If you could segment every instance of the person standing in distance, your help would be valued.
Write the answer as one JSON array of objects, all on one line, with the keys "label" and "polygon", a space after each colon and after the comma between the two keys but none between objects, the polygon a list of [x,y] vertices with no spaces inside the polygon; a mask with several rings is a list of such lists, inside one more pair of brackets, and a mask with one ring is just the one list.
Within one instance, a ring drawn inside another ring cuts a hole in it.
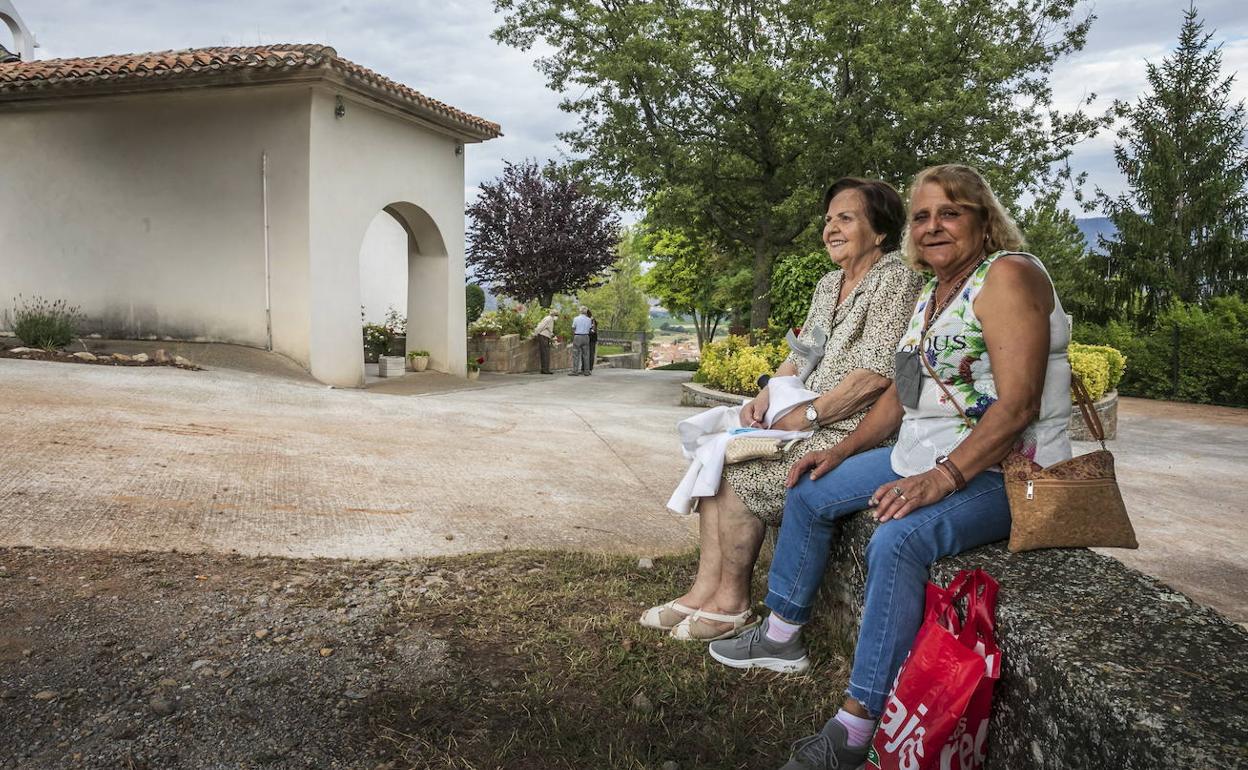
[{"label": "person standing in distance", "polygon": [[558,317],[558,310],[551,308],[548,314],[539,321],[534,331],[534,337],[538,343],[540,363],[540,370],[542,374],[553,374],[550,367],[550,354],[551,346],[554,335],[554,324]]},{"label": "person standing in distance", "polygon": [[572,320],[573,332],[573,370],[568,376],[575,376],[580,375],[589,376],[590,334],[592,327],[592,320],[587,314],[588,307],[582,305],[579,309],[579,314]]}]

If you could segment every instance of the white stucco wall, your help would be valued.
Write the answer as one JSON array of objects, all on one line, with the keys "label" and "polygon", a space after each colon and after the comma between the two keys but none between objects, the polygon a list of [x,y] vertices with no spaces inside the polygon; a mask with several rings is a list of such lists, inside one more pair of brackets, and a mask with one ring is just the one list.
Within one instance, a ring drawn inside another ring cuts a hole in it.
[{"label": "white stucco wall", "polygon": [[8,310],[9,298],[19,293],[62,299],[82,307],[88,329],[123,337],[168,337],[266,346],[264,230],[261,185],[261,153],[269,156],[269,205],[274,348],[305,364],[309,360],[307,286],[309,114],[310,88],[244,89],[91,100],[68,100],[52,105],[0,104],[0,305]]},{"label": "white stucco wall", "polygon": [[372,323],[382,323],[388,309],[392,307],[405,317],[407,310],[409,244],[407,232],[393,216],[385,212],[379,212],[369,225],[362,243],[359,256],[361,283],[361,299],[365,320]]},{"label": "white stucco wall", "polygon": [[[408,347],[430,350],[432,368],[461,375],[465,373],[463,226],[463,154],[457,155],[455,138],[415,127],[409,120],[343,93],[346,115],[335,117],[336,91],[319,86],[313,93],[310,119],[309,240],[312,322],[311,372],[320,380],[341,386],[362,382],[362,351],[359,332],[360,278],[358,255],[368,227],[378,213],[389,206],[405,223],[411,236],[408,276]],[[354,364],[343,352],[354,350]]]}]

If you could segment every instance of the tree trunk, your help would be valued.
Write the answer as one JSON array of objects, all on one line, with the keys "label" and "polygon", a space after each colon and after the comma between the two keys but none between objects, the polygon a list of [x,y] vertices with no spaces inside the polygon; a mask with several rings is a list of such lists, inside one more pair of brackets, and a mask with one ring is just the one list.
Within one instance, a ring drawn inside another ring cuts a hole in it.
[{"label": "tree trunk", "polygon": [[774,251],[765,236],[755,240],[753,251],[753,287],[751,301],[750,324],[749,334],[752,345],[757,343],[756,331],[768,328],[771,304],[770,292],[772,263],[774,258]]},{"label": "tree trunk", "polygon": [[546,293],[539,296],[538,300],[540,305],[543,309],[548,311],[550,309],[553,299],[553,293]]},{"label": "tree trunk", "polygon": [[704,325],[707,320],[705,316],[700,314],[695,308],[692,312],[699,349],[700,352],[704,345]]}]

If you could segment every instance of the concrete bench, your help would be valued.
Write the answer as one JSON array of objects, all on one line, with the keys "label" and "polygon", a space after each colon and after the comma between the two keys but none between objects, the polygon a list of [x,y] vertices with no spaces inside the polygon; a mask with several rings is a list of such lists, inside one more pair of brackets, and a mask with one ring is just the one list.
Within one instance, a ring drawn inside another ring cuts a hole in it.
[{"label": "concrete bench", "polygon": [[[1084,549],[1058,549],[1012,554],[996,543],[938,562],[932,569],[933,580],[946,585],[959,569],[983,568],[1000,582],[996,635],[1004,656],[1003,675],[996,688],[987,762],[988,770],[1075,769],[1154,770],[1248,768],[1248,632],[1213,611],[1115,560]],[[817,612],[830,614],[830,626],[853,646],[860,620],[864,589],[866,544],[877,525],[862,513],[847,520],[833,550]]]}]

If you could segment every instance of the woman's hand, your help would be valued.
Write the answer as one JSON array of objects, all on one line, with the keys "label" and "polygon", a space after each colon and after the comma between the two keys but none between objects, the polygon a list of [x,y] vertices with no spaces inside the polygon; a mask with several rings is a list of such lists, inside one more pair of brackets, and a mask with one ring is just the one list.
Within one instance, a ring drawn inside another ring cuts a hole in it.
[{"label": "woman's hand", "polygon": [[817,429],[806,419],[806,404],[799,404],[774,422],[770,427],[772,430],[789,431],[805,431]]},{"label": "woman's hand", "polygon": [[798,483],[802,475],[809,470],[809,477],[813,481],[836,468],[844,460],[844,454],[833,449],[819,450],[809,452],[797,460],[791,468],[785,483],[786,488],[792,488]]},{"label": "woman's hand", "polygon": [[743,405],[740,414],[740,422],[743,427],[760,428],[766,428],[765,422],[767,410],[769,406],[769,392],[768,388],[763,388],[755,398]]},{"label": "woman's hand", "polygon": [[938,501],[948,495],[954,488],[952,481],[938,470],[934,469],[879,486],[869,502],[873,508],[872,518],[880,522],[903,517],[915,510]]}]

